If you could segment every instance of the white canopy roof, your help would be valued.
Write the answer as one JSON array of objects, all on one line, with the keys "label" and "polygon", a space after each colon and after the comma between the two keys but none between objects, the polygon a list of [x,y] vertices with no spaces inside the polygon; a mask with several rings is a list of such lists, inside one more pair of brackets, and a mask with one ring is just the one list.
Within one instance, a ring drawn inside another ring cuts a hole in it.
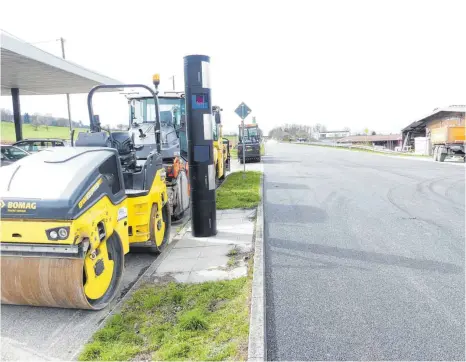
[{"label": "white canopy roof", "polygon": [[45,51],[2,31],[1,36],[1,95],[11,95],[11,88],[19,88],[20,95],[47,95],[71,93],[88,93],[92,87],[101,84],[122,84],[120,81],[107,77],[69,61],[56,56]]}]

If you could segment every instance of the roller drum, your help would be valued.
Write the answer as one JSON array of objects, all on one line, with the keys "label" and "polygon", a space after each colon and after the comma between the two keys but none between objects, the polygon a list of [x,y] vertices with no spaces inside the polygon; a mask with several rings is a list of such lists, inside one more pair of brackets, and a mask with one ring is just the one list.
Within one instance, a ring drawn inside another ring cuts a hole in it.
[{"label": "roller drum", "polygon": [[[0,258],[1,282],[1,304],[8,304],[68,308],[98,310],[104,308],[113,298],[120,284],[124,261],[120,242],[113,236],[102,244],[101,255],[108,256],[103,264],[103,268],[100,275],[104,278],[97,278],[95,265],[90,264],[88,255],[77,257],[51,256],[3,255]],[[96,290],[102,292],[97,299],[88,298]]]},{"label": "roller drum", "polygon": [[1,276],[2,280],[1,285],[1,300],[2,304],[12,304],[55,307],[89,309],[96,309],[90,304],[85,295],[83,284],[83,269],[84,259],[78,259],[27,257],[3,256],[0,258]]}]

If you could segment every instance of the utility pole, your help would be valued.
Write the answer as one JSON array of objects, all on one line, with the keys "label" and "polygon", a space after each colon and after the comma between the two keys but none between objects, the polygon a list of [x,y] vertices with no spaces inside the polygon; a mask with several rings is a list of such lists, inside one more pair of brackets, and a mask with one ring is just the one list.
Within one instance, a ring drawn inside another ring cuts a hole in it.
[{"label": "utility pole", "polygon": [[[70,97],[68,93],[66,94],[67,102],[67,106],[69,122],[70,134],[71,136],[72,128],[71,112],[70,105]],[[65,51],[64,44],[65,40],[62,36],[60,39],[61,44],[62,56],[63,59],[67,59],[65,57]]]},{"label": "utility pole", "polygon": [[174,92],[175,90],[175,75],[174,75],[171,77],[172,81],[172,88]]}]

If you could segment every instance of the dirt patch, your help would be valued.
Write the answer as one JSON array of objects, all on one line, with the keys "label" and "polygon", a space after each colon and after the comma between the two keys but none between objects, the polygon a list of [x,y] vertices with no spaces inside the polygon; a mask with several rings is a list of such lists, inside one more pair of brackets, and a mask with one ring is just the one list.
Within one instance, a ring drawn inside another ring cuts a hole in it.
[{"label": "dirt patch", "polygon": [[121,290],[120,294],[117,299],[118,302],[128,293],[133,286],[141,277],[149,267],[148,265],[140,270],[137,277],[129,284],[124,288]]},{"label": "dirt patch", "polygon": [[211,301],[208,307],[208,309],[210,312],[214,312],[221,308],[221,307],[227,303],[227,301],[223,299],[218,299],[220,300],[215,300]]},{"label": "dirt patch", "polygon": [[147,278],[146,283],[155,283],[163,285],[167,284],[171,282],[177,282],[176,278],[174,277],[172,273],[165,273],[165,274],[153,276]]},{"label": "dirt patch", "polygon": [[131,361],[152,361],[152,354],[150,353],[141,353],[132,358]]}]

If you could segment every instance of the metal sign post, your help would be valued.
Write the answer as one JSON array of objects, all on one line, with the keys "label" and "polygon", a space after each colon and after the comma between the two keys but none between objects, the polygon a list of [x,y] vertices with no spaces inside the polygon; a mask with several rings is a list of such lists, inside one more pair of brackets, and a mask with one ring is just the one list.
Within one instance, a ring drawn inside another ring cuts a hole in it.
[{"label": "metal sign post", "polygon": [[215,168],[213,155],[212,112],[209,68],[210,64],[210,57],[203,55],[191,55],[184,57],[184,69],[186,104],[186,122],[187,130],[189,174],[191,189],[191,219],[192,233],[194,237],[205,237],[217,235],[216,219]]},{"label": "metal sign post", "polygon": [[242,119],[242,140],[243,148],[242,146],[243,160],[243,177],[245,174],[245,166],[246,162],[245,157],[245,150],[244,133],[245,135],[244,119]]},{"label": "metal sign post", "polygon": [[245,156],[245,147],[244,136],[245,132],[244,119],[251,113],[251,109],[243,102],[236,108],[235,113],[242,119],[241,124],[241,138],[243,147],[242,148],[243,158],[242,156],[243,164],[243,178],[245,175],[245,165],[246,161]]}]

